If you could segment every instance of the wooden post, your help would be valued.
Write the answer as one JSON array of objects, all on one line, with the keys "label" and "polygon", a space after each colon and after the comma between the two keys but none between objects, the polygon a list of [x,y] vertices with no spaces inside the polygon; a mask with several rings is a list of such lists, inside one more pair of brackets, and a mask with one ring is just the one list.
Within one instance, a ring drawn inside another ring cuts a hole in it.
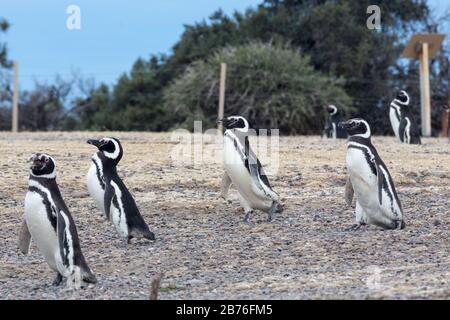
[{"label": "wooden post", "polygon": [[14,74],[13,87],[14,85],[13,92],[13,97],[12,118],[12,132],[17,134],[18,130],[18,121],[19,123],[18,114],[18,100],[19,92],[18,94],[19,88],[18,78],[19,76],[19,65],[18,61],[14,61],[13,66],[14,70]]},{"label": "wooden post", "polygon": [[[221,119],[224,117],[224,113],[225,95],[226,74],[226,65],[225,63],[221,63],[220,82],[219,103],[218,114],[218,118]],[[218,130],[219,134],[222,134],[223,128],[223,127],[221,123],[219,123],[218,126]]]},{"label": "wooden post", "polygon": [[[448,137],[449,135],[449,117],[450,112],[444,111],[443,110],[441,117],[441,126],[442,130],[441,135],[443,137]],[[449,108],[450,106],[450,101],[448,104]]]},{"label": "wooden post", "polygon": [[421,47],[420,58],[420,76],[421,98],[421,116],[422,136],[428,137],[431,136],[431,118],[430,95],[429,70],[428,56],[428,43],[424,42]]}]

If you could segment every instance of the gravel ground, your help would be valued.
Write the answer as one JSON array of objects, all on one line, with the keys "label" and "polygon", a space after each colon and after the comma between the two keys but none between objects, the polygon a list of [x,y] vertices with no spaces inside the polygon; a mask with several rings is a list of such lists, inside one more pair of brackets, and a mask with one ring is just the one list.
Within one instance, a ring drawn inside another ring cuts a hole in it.
[{"label": "gravel ground", "polygon": [[[405,212],[407,227],[400,231],[383,231],[373,226],[355,232],[345,231],[354,221],[353,208],[346,206],[343,196],[346,177],[345,160],[345,141],[324,141],[317,137],[284,137],[280,139],[279,171],[269,177],[273,186],[282,198],[286,209],[270,223],[265,222],[266,214],[257,212],[249,223],[242,223],[243,212],[238,203],[235,189],[230,190],[231,204],[218,197],[222,172],[220,155],[209,151],[203,153],[203,162],[185,163],[182,156],[171,157],[178,146],[169,133],[107,133],[121,139],[126,153],[119,166],[119,172],[134,195],[144,217],[158,238],[154,243],[133,239],[127,250],[111,225],[104,220],[86,191],[85,178],[94,148],[84,142],[89,137],[102,137],[106,133],[22,133],[17,135],[2,133],[0,143],[3,159],[1,166],[0,197],[0,299],[148,299],[151,280],[161,272],[165,272],[159,293],[161,299],[403,299],[450,299],[450,145],[447,139],[423,139],[424,146],[399,145],[392,137],[374,137],[373,142],[391,172]],[[24,198],[27,188],[29,157],[33,152],[47,152],[56,158],[59,186],[76,222],[84,254],[98,279],[98,284],[76,291],[51,286],[54,276],[33,243],[29,256],[24,256],[17,250],[17,236],[23,214]],[[207,147],[215,147],[210,137],[204,141]],[[261,155],[262,163],[268,165],[268,156]]]}]

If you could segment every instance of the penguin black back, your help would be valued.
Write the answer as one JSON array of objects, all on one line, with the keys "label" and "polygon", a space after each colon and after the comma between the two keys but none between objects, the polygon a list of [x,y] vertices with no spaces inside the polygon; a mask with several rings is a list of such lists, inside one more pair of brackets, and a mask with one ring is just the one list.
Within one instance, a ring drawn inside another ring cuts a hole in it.
[{"label": "penguin black back", "polygon": [[107,218],[112,221],[117,230],[121,236],[127,239],[127,243],[132,237],[141,236],[151,240],[155,239],[154,234],[149,230],[148,226],[141,215],[133,197],[124,183],[117,173],[117,166],[123,155],[123,149],[119,140],[115,138],[104,138],[100,139],[90,139],[86,142],[93,145],[98,148],[97,157],[100,159],[102,168],[101,176],[104,186],[104,210]]}]

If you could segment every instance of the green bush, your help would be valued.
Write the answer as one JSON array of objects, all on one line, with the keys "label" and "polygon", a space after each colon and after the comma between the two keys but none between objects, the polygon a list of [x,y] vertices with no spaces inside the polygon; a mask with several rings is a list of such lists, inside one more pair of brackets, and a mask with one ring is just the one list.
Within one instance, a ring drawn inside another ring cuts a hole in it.
[{"label": "green bush", "polygon": [[193,63],[187,68],[184,74],[167,87],[164,93],[164,108],[177,118],[175,122],[185,128],[192,129],[194,120],[203,120],[204,128],[214,127],[218,109],[220,63],[225,62],[227,66],[225,115],[244,115],[255,128],[279,128],[282,133],[293,134],[318,134],[322,130],[326,116],[324,106],[330,103],[337,105],[344,114],[351,111],[351,100],[342,88],[342,80],[328,77],[315,70],[311,65],[309,57],[301,55],[296,51],[289,48],[259,43],[252,43],[247,45],[223,48],[205,61],[201,60]]}]

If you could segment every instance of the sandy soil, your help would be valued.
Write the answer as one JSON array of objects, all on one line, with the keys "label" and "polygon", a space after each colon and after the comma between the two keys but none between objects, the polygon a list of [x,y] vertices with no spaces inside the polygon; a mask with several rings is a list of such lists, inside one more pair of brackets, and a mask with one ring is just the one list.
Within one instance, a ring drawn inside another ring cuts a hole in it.
[{"label": "sandy soil", "polygon": [[[207,152],[195,163],[187,163],[176,152],[178,145],[169,134],[141,133],[107,133],[121,139],[126,153],[119,166],[120,174],[134,195],[144,217],[158,238],[154,243],[134,239],[127,250],[110,223],[105,221],[87,193],[85,178],[94,148],[84,142],[89,137],[101,137],[106,133],[22,133],[17,135],[2,133],[0,139],[1,160],[0,202],[0,299],[148,299],[151,280],[160,272],[164,272],[160,292],[160,299],[269,299],[309,299],[450,298],[450,145],[447,139],[423,139],[424,146],[399,145],[392,137],[374,137],[373,142],[392,174],[405,212],[407,228],[400,231],[383,231],[373,226],[356,232],[345,231],[354,221],[353,208],[346,206],[343,196],[346,176],[345,159],[345,141],[324,141],[317,137],[282,137],[279,146],[279,170],[270,175],[271,184],[282,197],[286,209],[270,223],[265,222],[266,214],[257,211],[249,223],[242,223],[243,212],[238,203],[236,191],[232,188],[229,203],[218,197],[222,172],[219,153]],[[84,289],[71,291],[51,286],[54,276],[34,244],[28,257],[17,250],[17,236],[22,216],[28,177],[28,159],[32,152],[47,152],[56,158],[59,186],[77,224],[83,251],[99,282]],[[216,146],[208,138],[204,141],[207,148]],[[267,155],[261,155],[263,164],[269,164]]]}]

